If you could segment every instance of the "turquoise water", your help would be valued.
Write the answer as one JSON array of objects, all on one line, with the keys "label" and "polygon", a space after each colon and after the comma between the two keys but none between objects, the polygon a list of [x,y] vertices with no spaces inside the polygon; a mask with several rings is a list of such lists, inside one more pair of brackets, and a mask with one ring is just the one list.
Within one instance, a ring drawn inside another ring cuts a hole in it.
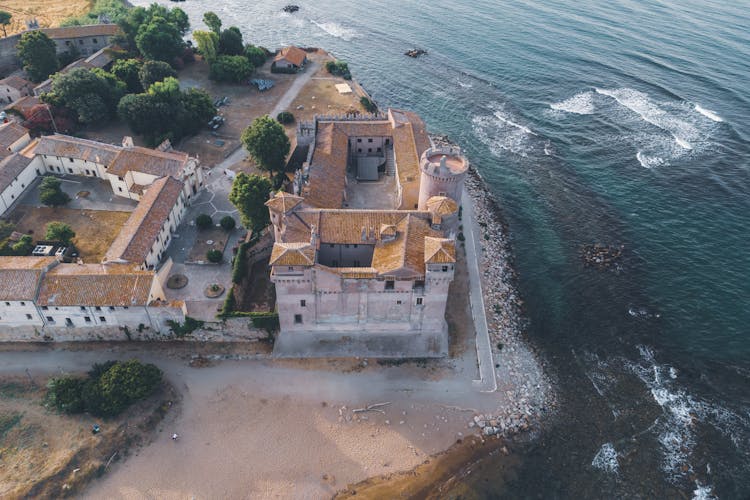
[{"label": "turquoise water", "polygon": [[[272,48],[289,43],[324,47],[346,61],[379,104],[419,111],[433,132],[445,133],[464,146],[499,200],[510,226],[522,293],[529,318],[528,338],[545,354],[561,384],[562,413],[536,442],[514,448],[522,465],[500,474],[500,461],[490,458],[466,481],[480,497],[707,497],[737,498],[750,496],[750,337],[750,251],[750,141],[750,3],[741,1],[654,0],[507,2],[437,0],[428,2],[322,0],[302,3],[297,15],[281,14],[284,1],[190,0],[181,4],[197,27],[204,10],[215,10],[227,25],[238,25],[248,40]],[[602,272],[582,267],[579,245],[592,242],[625,244],[626,257],[620,270]],[[430,55],[414,61],[401,54],[412,46],[427,49]]]}]

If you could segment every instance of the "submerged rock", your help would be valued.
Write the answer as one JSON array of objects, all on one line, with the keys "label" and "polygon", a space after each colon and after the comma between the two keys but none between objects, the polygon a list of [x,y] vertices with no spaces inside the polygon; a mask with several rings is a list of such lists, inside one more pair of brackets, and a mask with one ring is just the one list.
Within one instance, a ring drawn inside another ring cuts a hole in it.
[{"label": "submerged rock", "polygon": [[298,11],[299,11],[300,7],[297,5],[292,4],[288,4],[282,8],[282,11],[289,13],[294,13]]},{"label": "submerged rock", "polygon": [[414,48],[409,50],[404,53],[407,56],[414,58],[416,58],[422,55],[426,55],[427,51],[423,49]]}]

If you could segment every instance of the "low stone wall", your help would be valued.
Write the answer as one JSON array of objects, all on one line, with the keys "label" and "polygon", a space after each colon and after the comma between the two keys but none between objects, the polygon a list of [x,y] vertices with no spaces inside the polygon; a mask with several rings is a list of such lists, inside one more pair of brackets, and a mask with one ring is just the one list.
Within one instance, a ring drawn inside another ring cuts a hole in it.
[{"label": "low stone wall", "polygon": [[146,326],[140,329],[129,327],[101,326],[86,328],[64,327],[38,327],[28,326],[3,328],[0,332],[0,342],[27,342],[114,341],[172,341],[176,340],[214,342],[255,342],[269,339],[269,332],[261,329],[254,328],[250,318],[230,318],[225,321],[206,323],[204,327],[182,337],[177,336],[169,331],[157,332]]}]

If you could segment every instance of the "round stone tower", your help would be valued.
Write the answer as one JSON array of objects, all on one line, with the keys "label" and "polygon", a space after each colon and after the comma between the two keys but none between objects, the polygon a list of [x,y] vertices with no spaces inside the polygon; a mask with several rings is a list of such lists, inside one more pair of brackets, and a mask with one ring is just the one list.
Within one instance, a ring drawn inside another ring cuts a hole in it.
[{"label": "round stone tower", "polygon": [[420,166],[421,174],[418,210],[428,210],[427,201],[434,196],[444,196],[454,199],[456,203],[460,204],[466,173],[469,167],[468,159],[462,154],[460,149],[455,147],[438,147],[427,149],[420,158]]}]

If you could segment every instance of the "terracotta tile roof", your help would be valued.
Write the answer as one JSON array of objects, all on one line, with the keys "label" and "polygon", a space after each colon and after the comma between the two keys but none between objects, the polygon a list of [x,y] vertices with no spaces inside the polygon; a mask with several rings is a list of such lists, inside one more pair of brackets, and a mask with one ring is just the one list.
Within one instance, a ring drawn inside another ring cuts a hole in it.
[{"label": "terracotta tile roof", "polygon": [[119,153],[110,166],[108,172],[114,175],[123,176],[129,171],[136,171],[160,177],[167,176],[171,176],[178,178],[189,158],[186,153],[170,151],[160,151],[136,146],[131,148],[119,148]]},{"label": "terracotta tile roof", "polygon": [[60,264],[45,274],[42,280],[37,305],[44,306],[145,306],[149,304],[149,296],[155,273],[133,271],[127,266],[106,266],[98,264],[79,265],[75,264]]},{"label": "terracotta tile roof", "polygon": [[[317,228],[321,243],[348,244],[354,244],[367,242],[374,243],[377,239],[379,229],[384,225],[397,225],[411,213],[419,214],[421,212],[375,210],[320,210],[320,216]],[[429,217],[428,213],[422,212],[422,217]],[[363,240],[363,227],[366,234]]]},{"label": "terracotta tile roof", "polygon": [[42,31],[48,36],[53,39],[60,39],[84,37],[107,36],[113,36],[121,32],[119,28],[116,24],[98,24],[96,25],[87,25],[63,27],[51,28],[43,28]]},{"label": "terracotta tile roof", "polygon": [[447,263],[456,263],[455,248],[455,241],[452,239],[429,237],[424,237],[424,260],[426,264]]},{"label": "terracotta tile roof", "polygon": [[29,153],[73,158],[88,161],[107,166],[110,165],[122,148],[112,145],[84,139],[55,134],[57,135],[46,136],[40,137],[33,147],[29,149]]},{"label": "terracotta tile roof", "polygon": [[372,263],[372,267],[376,269],[380,275],[403,277],[411,277],[425,275],[424,256],[425,238],[442,236],[439,232],[431,229],[429,223],[422,218],[409,213],[404,219],[397,224],[397,235],[394,240],[382,241],[375,245]]},{"label": "terracotta tile roof", "polygon": [[329,270],[341,275],[345,279],[364,279],[373,278],[377,276],[377,270],[372,267],[363,267],[359,268],[349,267],[341,268],[326,268]]},{"label": "terracotta tile roof", "polygon": [[0,85],[5,85],[9,87],[23,92],[27,92],[34,87],[33,83],[19,76],[15,75],[11,75],[7,77],[0,80]]},{"label": "terracotta tile roof", "polygon": [[10,257],[2,256],[0,259],[0,300],[6,301],[31,300],[35,299],[42,271],[57,260],[53,257]]},{"label": "terracotta tile roof", "polygon": [[124,261],[139,265],[145,261],[164,224],[173,208],[177,202],[183,189],[183,182],[170,177],[163,177],[150,185],[142,197],[139,203],[126,222],[105,255],[105,261]]},{"label": "terracotta tile roof", "polygon": [[41,103],[39,97],[35,96],[22,96],[21,98],[11,104],[7,105],[4,109],[14,109],[25,115],[35,106]]},{"label": "terracotta tile roof", "polygon": [[13,181],[16,177],[22,173],[24,169],[28,166],[32,159],[28,158],[17,153],[12,153],[11,155],[1,160],[0,161],[0,192],[4,191]]},{"label": "terracotta tile roof", "polygon": [[103,68],[109,64],[113,59],[111,52],[109,48],[102,48],[85,59],[85,61],[90,67]]},{"label": "terracotta tile roof", "polygon": [[270,265],[286,266],[313,266],[315,263],[315,249],[309,243],[274,243],[271,256],[269,262]]},{"label": "terracotta tile roof", "polygon": [[27,134],[29,130],[15,122],[11,121],[0,125],[0,150],[1,148],[0,155],[4,152],[6,157],[10,153],[6,150],[9,147]]},{"label": "terracotta tile roof", "polygon": [[402,208],[407,209],[415,207],[418,201],[420,177],[419,161],[422,153],[431,146],[424,122],[415,114],[411,112],[389,109],[388,113],[393,129],[393,137],[394,153],[399,181],[402,188]]},{"label": "terracotta tile roof", "polygon": [[433,196],[428,199],[426,203],[427,209],[432,213],[441,217],[455,213],[458,211],[458,204],[451,198],[444,196]]},{"label": "terracotta tile roof", "polygon": [[308,174],[308,181],[302,192],[306,203],[314,207],[325,208],[339,208],[343,206],[346,182],[346,170],[348,154],[348,137],[342,131],[337,129],[335,122],[318,123],[314,150]]},{"label": "terracotta tile roof", "polygon": [[279,53],[275,56],[274,61],[278,61],[285,60],[296,66],[302,66],[304,63],[307,55],[305,51],[295,46],[287,46],[289,47],[282,48]]},{"label": "terracotta tile roof", "polygon": [[273,198],[269,200],[264,204],[270,208],[270,209],[280,213],[286,213],[297,206],[304,201],[304,198],[282,191],[280,191],[275,194]]}]

